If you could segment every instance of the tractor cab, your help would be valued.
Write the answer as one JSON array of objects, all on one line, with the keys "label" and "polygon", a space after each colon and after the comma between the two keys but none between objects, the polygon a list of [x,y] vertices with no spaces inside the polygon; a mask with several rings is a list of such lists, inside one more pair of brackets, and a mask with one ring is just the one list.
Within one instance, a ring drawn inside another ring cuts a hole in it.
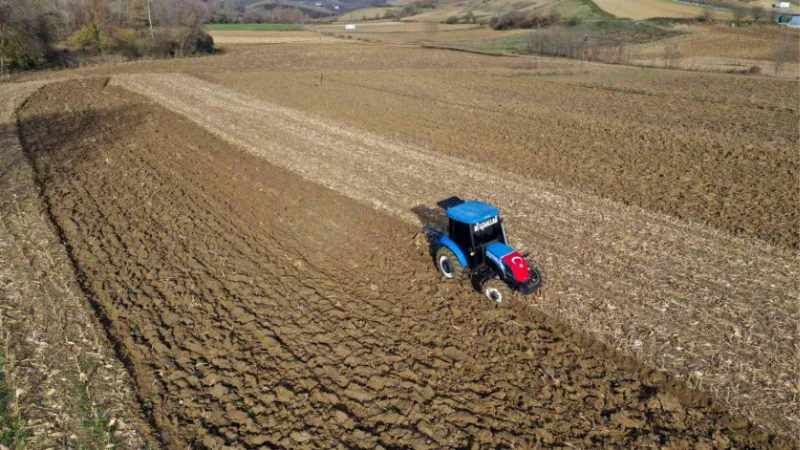
[{"label": "tractor cab", "polygon": [[499,216],[499,210],[495,207],[479,201],[468,201],[447,209],[448,225],[448,235],[464,252],[470,266],[477,267],[485,263],[485,252],[487,247],[495,242],[505,245],[507,241],[503,223]]}]

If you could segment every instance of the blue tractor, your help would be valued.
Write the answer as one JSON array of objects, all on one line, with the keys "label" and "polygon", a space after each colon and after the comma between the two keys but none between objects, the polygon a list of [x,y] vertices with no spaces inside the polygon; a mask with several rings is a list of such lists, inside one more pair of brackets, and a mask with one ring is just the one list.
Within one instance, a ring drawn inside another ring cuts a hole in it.
[{"label": "blue tractor", "polygon": [[474,285],[490,299],[502,306],[510,304],[512,291],[518,291],[525,295],[532,294],[539,290],[542,281],[540,273],[527,262],[525,257],[508,245],[506,232],[498,208],[483,202],[462,200],[454,196],[437,204],[446,210],[448,220],[447,231],[441,230],[429,225],[424,227],[438,269],[447,280],[471,280]]}]

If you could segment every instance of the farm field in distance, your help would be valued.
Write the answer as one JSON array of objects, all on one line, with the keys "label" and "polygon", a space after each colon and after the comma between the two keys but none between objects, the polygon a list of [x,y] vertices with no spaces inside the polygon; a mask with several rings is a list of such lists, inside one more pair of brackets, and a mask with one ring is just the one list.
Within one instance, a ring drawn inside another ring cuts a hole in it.
[{"label": "farm field in distance", "polygon": [[[550,58],[494,56],[410,45],[409,35],[429,36],[423,24],[358,24],[363,35],[399,36],[395,42],[374,43],[336,38],[342,24],[287,31],[210,30],[224,51],[214,56],[24,74],[0,87],[4,104],[20,146],[1,154],[3,162],[28,160],[34,171],[33,183],[56,234],[63,240],[87,301],[96,307],[129,372],[146,419],[164,448],[328,448],[332,447],[495,448],[567,447],[576,448],[796,448],[798,337],[800,183],[798,81],[788,79],[616,66]],[[434,267],[419,226],[442,221],[435,202],[452,195],[491,202],[501,209],[512,243],[545,271],[545,288],[533,297],[516,297],[512,308],[498,308],[466,285],[445,283]],[[438,34],[468,35],[496,33],[469,25],[442,26]]]},{"label": "farm field in distance", "polygon": [[297,31],[302,30],[302,25],[298,24],[208,24],[203,27],[209,31]]}]

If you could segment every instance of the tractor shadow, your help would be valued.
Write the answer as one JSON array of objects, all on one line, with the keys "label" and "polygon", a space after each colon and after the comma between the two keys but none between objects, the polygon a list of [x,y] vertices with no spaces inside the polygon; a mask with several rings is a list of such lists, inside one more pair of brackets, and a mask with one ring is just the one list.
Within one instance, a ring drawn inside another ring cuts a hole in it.
[{"label": "tractor shadow", "polygon": [[[427,205],[418,205],[411,208],[411,212],[415,214],[422,224],[423,228],[427,226],[431,226],[440,230],[446,230],[447,224],[447,217],[445,212],[443,209],[436,207],[431,207]],[[428,251],[431,263],[435,269],[436,265],[435,257],[436,249],[430,237],[423,231],[423,235],[428,245]]]},{"label": "tractor shadow", "polygon": [[443,230],[447,227],[447,217],[444,209],[437,207],[431,207],[427,205],[418,205],[411,208],[411,212],[415,214],[423,225],[424,226],[429,225],[437,228]]}]

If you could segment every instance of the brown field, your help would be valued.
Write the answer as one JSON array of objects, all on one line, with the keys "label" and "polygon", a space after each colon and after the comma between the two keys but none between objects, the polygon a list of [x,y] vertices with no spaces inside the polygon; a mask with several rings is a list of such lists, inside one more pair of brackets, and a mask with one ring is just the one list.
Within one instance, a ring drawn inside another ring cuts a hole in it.
[{"label": "brown field", "polygon": [[[641,20],[656,17],[695,18],[703,16],[703,7],[699,6],[676,2],[669,0],[594,0],[597,5],[605,11],[619,18],[628,18],[637,20]],[[730,11],[714,10],[715,17],[720,20],[728,20],[732,18]]]},{"label": "brown field", "polygon": [[676,44],[680,54],[679,67],[694,70],[706,70],[721,71],[746,69],[753,66],[758,66],[764,74],[775,75],[775,53],[778,46],[786,44],[789,48],[784,69],[779,75],[797,79],[800,75],[800,31],[787,28],[773,26],[734,28],[725,25],[709,26],[693,26],[675,26],[686,34],[656,42],[635,46],[636,57],[633,63],[663,66],[664,62],[665,45]]},{"label": "brown field", "polygon": [[308,31],[245,31],[211,30],[207,32],[213,37],[215,44],[219,45],[242,44],[271,44],[294,43],[320,43],[343,42],[340,40],[317,33]]},{"label": "brown field", "polygon": [[372,22],[368,23],[358,23],[355,30],[344,30],[344,24],[319,25],[310,27],[310,29],[331,36],[343,37],[348,36],[354,39],[358,39],[394,43],[410,43],[426,41],[443,42],[476,40],[510,36],[524,32],[524,30],[498,31],[485,26],[466,24],[437,24],[438,29],[433,33],[427,30],[428,24],[417,22]]},{"label": "brown field", "polygon": [[[798,223],[800,216],[798,83],[768,78],[616,67],[546,59],[498,57],[394,45],[295,44],[230,46],[219,56],[27,75],[21,79],[84,78],[49,84],[31,96],[17,114],[22,143],[33,163],[49,216],[67,246],[82,288],[103,317],[129,368],[139,397],[165,447],[439,447],[719,447],[790,448],[797,421]],[[546,271],[546,287],[538,296],[517,299],[513,309],[498,309],[467,287],[443,284],[432,266],[418,225],[439,220],[433,202],[452,194],[491,201],[503,210],[513,242]]]}]

